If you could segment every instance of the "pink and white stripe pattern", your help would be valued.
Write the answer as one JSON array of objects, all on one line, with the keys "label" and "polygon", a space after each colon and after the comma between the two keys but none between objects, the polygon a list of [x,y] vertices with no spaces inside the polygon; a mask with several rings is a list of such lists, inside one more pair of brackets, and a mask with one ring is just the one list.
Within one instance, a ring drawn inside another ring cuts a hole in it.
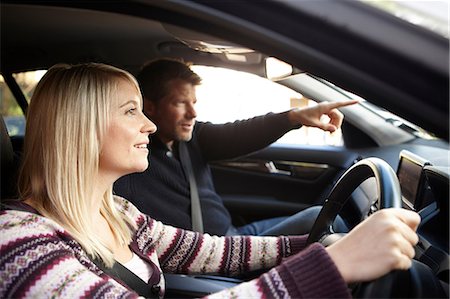
[{"label": "pink and white stripe pattern", "polygon": [[[259,237],[245,236],[221,237],[187,231],[162,224],[141,213],[131,204],[120,197],[116,197],[117,208],[137,226],[130,248],[149,262],[153,262],[162,272],[188,274],[201,273],[227,275],[236,275],[251,270],[267,269],[277,266],[257,279],[241,284],[236,287],[210,296],[214,298],[289,298],[310,297],[317,292],[288,273],[297,272],[296,276],[303,277],[317,285],[323,283],[333,282],[329,288],[321,288],[317,294],[329,298],[333,293],[338,297],[348,297],[349,294],[337,270],[321,245],[310,246],[300,254],[295,253],[305,248],[306,237]],[[49,219],[30,212],[15,210],[0,211],[0,298],[137,298],[137,294],[104,273],[92,262],[82,248],[60,225]],[[159,285],[164,289],[164,280],[162,275]],[[298,267],[308,269],[305,273],[299,272]],[[285,263],[281,261],[292,255]],[[323,271],[328,267],[330,271]]]}]

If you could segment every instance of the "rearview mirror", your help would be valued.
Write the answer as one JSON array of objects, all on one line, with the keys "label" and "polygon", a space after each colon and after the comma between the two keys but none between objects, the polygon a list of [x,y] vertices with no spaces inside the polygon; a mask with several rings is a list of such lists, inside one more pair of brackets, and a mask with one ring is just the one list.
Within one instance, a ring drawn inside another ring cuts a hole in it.
[{"label": "rearview mirror", "polygon": [[266,77],[271,80],[274,80],[283,78],[288,76],[292,74],[293,70],[293,67],[289,64],[274,57],[268,57],[265,61],[265,67]]}]

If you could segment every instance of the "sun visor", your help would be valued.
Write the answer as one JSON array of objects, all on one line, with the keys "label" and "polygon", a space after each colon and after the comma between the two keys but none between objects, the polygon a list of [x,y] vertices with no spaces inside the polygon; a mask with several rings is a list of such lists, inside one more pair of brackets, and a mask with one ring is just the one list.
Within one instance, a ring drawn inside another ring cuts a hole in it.
[{"label": "sun visor", "polygon": [[162,24],[162,25],[166,31],[185,44],[189,47],[198,51],[214,54],[224,60],[239,63],[246,63],[256,64],[261,62],[263,55],[252,50],[230,42],[208,35],[169,24]]}]

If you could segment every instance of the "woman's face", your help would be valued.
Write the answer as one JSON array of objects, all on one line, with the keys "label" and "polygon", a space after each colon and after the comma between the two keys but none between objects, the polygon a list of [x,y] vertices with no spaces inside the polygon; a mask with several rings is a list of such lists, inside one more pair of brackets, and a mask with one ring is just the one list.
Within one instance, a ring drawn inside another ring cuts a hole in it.
[{"label": "woman's face", "polygon": [[117,95],[119,100],[111,109],[111,118],[103,142],[100,157],[99,168],[100,172],[116,179],[124,175],[131,173],[144,171],[148,166],[148,162],[147,158],[149,151],[147,147],[149,143],[149,135],[156,131],[156,126],[142,113],[142,104],[138,92],[133,84],[121,79],[119,86]]}]

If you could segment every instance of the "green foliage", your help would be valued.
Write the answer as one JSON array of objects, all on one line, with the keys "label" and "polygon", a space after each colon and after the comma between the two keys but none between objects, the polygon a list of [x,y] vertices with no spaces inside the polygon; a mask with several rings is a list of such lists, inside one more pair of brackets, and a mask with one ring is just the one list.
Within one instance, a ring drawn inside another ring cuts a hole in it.
[{"label": "green foliage", "polygon": [[1,81],[0,82],[0,111],[3,116],[16,116],[23,115],[23,112],[19,105],[18,105],[16,100],[5,83]]}]

